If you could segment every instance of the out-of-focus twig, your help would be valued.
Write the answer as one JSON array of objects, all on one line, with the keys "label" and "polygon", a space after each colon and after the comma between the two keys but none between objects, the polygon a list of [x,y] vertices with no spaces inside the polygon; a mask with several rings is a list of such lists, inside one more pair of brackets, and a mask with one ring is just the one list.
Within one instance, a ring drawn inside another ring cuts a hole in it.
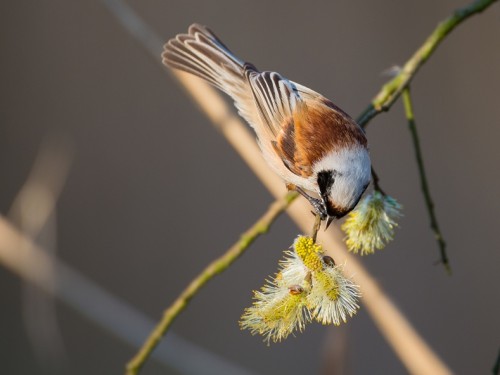
[{"label": "out-of-focus twig", "polygon": [[[34,239],[43,244],[44,250],[54,256],[57,248],[57,227],[55,215],[55,205],[66,180],[72,158],[73,151],[69,141],[65,137],[50,135],[43,140],[30,173],[25,183],[16,196],[9,211],[9,217],[27,237]],[[23,293],[23,314],[27,335],[37,356],[43,366],[47,367],[50,372],[57,369],[62,370],[66,358],[62,336],[57,320],[55,302],[51,295],[43,292],[29,283],[25,283]]]},{"label": "out-of-focus twig", "polygon": [[49,136],[43,141],[30,173],[26,181],[14,199],[9,213],[9,217],[23,227],[23,232],[29,236],[34,238],[39,234],[48,220],[49,216],[53,214],[55,209],[55,205],[65,183],[73,155],[73,150],[69,140],[60,136]]},{"label": "out-of-focus twig", "polygon": [[430,192],[425,171],[422,152],[421,151],[420,142],[415,122],[412,101],[410,91],[410,87],[408,86],[403,90],[402,97],[409,128],[414,146],[415,155],[418,167],[422,193],[423,193],[427,209],[430,219],[430,224],[433,231],[440,250],[440,261],[444,266],[448,273],[451,274],[451,268],[446,251],[446,244],[439,227],[434,208],[434,204]]},{"label": "out-of-focus twig", "polygon": [[[143,335],[153,327],[153,321],[143,315],[58,259],[55,253],[56,233],[45,233],[55,231],[55,223],[56,204],[64,185],[72,158],[73,150],[67,138],[51,136],[43,142],[27,180],[16,196],[9,212],[9,217],[21,231],[14,229],[9,222],[0,216],[0,263],[19,275],[26,283],[25,294],[28,334],[34,341],[35,349],[46,363],[57,370],[63,351],[62,340],[58,331],[54,305],[52,297],[57,297],[93,322],[134,347],[139,347],[142,342]],[[252,375],[253,373],[218,356],[176,335],[171,332],[168,344],[160,347],[155,353],[154,358],[167,367],[174,368],[184,374],[199,375],[229,373],[239,375]],[[44,246],[38,246],[33,243],[36,238]]]},{"label": "out-of-focus twig", "polygon": [[325,339],[322,350],[322,366],[320,372],[321,375],[346,375],[351,373],[348,360],[349,338],[349,333],[348,331],[350,327],[347,325],[343,325],[338,327],[329,327]]},{"label": "out-of-focus twig", "polygon": [[[134,347],[140,347],[145,333],[150,331],[154,326],[154,322],[149,318],[119,298],[107,292],[101,287],[62,261],[52,256],[36,244],[17,229],[6,219],[0,215],[0,264],[26,281],[30,282],[45,292],[52,294],[84,316],[111,334]],[[217,375],[224,374],[247,375],[255,375],[254,373],[191,343],[171,332],[168,341],[159,346],[152,356],[158,362],[181,373],[191,375]],[[196,361],[191,360],[196,357]]]},{"label": "out-of-focus twig", "polygon": [[388,111],[392,105],[398,98],[405,87],[407,87],[420,68],[429,58],[434,52],[439,45],[452,30],[471,16],[481,12],[498,0],[476,0],[470,4],[459,9],[455,10],[453,14],[439,24],[422,45],[405,64],[396,76],[386,83],[370,104],[359,117],[357,121],[363,128],[367,126],[371,119],[381,112]]},{"label": "out-of-focus twig", "polygon": [[216,275],[222,272],[230,266],[235,260],[239,258],[258,237],[268,231],[272,222],[283,212],[298,195],[296,192],[289,192],[286,197],[273,203],[265,214],[248,230],[242,235],[240,239],[219,258],[210,263],[188,286],[167,310],[165,310],[163,317],[149,336],[140,350],[127,365],[127,375],[136,375],[142,366],[158,344],[175,319],[184,309],[195,294],[209,281]]}]

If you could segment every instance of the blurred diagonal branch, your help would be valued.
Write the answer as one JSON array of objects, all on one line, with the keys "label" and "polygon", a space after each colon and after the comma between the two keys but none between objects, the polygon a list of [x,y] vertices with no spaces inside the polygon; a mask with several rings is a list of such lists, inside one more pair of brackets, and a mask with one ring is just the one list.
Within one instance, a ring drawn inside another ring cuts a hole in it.
[{"label": "blurred diagonal branch", "polygon": [[[144,333],[149,332],[154,325],[151,320],[118,298],[110,294],[86,277],[56,257],[54,252],[36,244],[34,240],[40,236],[55,214],[57,201],[64,186],[73,155],[71,144],[66,138],[50,136],[43,142],[27,180],[16,196],[9,213],[10,218],[21,230],[16,229],[11,223],[0,215],[0,264],[16,274],[24,281],[29,283],[30,297],[36,296],[37,307],[30,312],[34,315],[29,317],[28,328],[40,331],[28,333],[34,340],[34,344],[39,346],[41,341],[43,347],[34,347],[47,359],[56,361],[63,348],[63,343],[58,337],[55,307],[47,297],[57,297],[93,322],[134,347],[140,347]],[[161,347],[152,356],[162,364],[186,374],[197,375],[218,375],[224,373],[239,375],[252,375],[255,374],[176,335],[171,332],[168,344]],[[47,362],[56,370],[58,363]],[[50,352],[55,349],[60,351]]]},{"label": "blurred diagonal branch", "polygon": [[[67,264],[51,255],[14,227],[10,222],[0,215],[0,264],[28,282],[47,293],[56,296],[62,301],[93,322],[118,338],[134,347],[139,347],[145,332],[149,332],[154,327],[154,322],[143,314],[119,298],[111,294]],[[222,374],[251,375],[255,374],[183,339],[171,332],[168,341],[153,353],[153,357],[160,363],[181,373],[195,375],[217,375]],[[191,360],[196,357],[196,361]]]},{"label": "blurred diagonal branch", "polygon": [[[425,342],[355,257],[348,253],[341,239],[339,230],[323,233],[323,242],[325,248],[336,249],[335,259],[343,258],[348,261],[348,269],[355,274],[356,280],[363,291],[363,301],[375,322],[396,353],[410,372],[416,374],[449,374],[450,370],[446,366]],[[279,178],[270,171],[263,159],[253,137],[244,125],[213,89],[198,79],[179,72],[172,72],[197,104],[239,153],[274,196],[280,198],[283,194],[283,185]],[[404,66],[402,72],[385,84],[370,105],[361,115],[358,121],[363,128],[378,114],[389,109],[423,64],[431,55],[444,38],[458,25],[472,15],[481,12],[497,0],[479,0],[454,12],[452,16],[442,22]],[[111,12],[131,35],[141,42],[158,62],[161,49],[160,38],[121,0],[103,0]],[[288,212],[302,230],[306,231],[312,226],[311,217],[303,214],[311,208],[303,199],[298,199],[296,204],[289,207]],[[148,340],[144,345],[145,353],[157,343],[158,337],[152,333],[153,346]],[[143,363],[135,363],[138,369],[147,359],[147,355],[141,355]]]},{"label": "blurred diagonal branch", "polygon": [[49,136],[42,144],[30,173],[25,183],[19,191],[12,204],[9,214],[13,221],[18,222],[23,229],[25,234],[33,238],[39,234],[48,220],[49,216],[54,213],[56,203],[64,186],[72,160],[73,154],[73,150],[68,139],[61,137]]},{"label": "blurred diagonal branch", "polygon": [[[65,183],[71,162],[73,151],[69,141],[63,137],[52,135],[43,140],[33,166],[25,183],[13,201],[9,214],[11,219],[26,236],[44,243],[44,250],[54,256],[57,248],[57,229],[55,214],[55,205]],[[64,344],[57,320],[55,302],[51,295],[42,292],[29,283],[25,283],[23,293],[23,314],[27,334],[35,353],[39,358],[41,363],[51,372],[62,368],[65,358]]]},{"label": "blurred diagonal branch", "polygon": [[433,231],[440,250],[441,257],[440,261],[445,267],[448,273],[451,274],[451,269],[446,251],[446,245],[438,223],[434,208],[434,204],[430,192],[425,171],[422,152],[421,153],[420,142],[415,121],[409,85],[403,91],[402,96],[405,112],[408,122],[408,124],[414,145],[415,155],[417,162],[422,191],[425,201],[428,213],[430,218],[431,228]]}]

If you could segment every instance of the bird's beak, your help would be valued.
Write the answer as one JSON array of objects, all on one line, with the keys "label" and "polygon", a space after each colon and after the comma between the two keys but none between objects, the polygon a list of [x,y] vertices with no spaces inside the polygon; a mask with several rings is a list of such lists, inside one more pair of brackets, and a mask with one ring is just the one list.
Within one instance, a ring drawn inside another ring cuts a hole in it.
[{"label": "bird's beak", "polygon": [[333,222],[334,218],[333,216],[328,216],[326,220],[325,231],[326,231],[331,224]]}]

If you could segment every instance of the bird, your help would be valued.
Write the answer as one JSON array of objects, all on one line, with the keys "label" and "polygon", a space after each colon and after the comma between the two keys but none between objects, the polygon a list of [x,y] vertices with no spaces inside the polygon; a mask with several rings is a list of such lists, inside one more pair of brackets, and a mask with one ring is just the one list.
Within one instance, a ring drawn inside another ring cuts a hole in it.
[{"label": "bird", "polygon": [[295,190],[307,199],[320,219],[326,221],[326,229],[334,219],[340,219],[354,209],[371,180],[371,164],[365,132],[348,114],[324,96],[273,71],[260,71],[252,64],[237,58],[209,27],[194,23],[189,28],[187,33],[179,34],[165,43],[162,55],[163,65],[192,74],[205,80],[231,97],[238,112],[255,131],[258,144],[267,163],[283,180],[288,190]]}]

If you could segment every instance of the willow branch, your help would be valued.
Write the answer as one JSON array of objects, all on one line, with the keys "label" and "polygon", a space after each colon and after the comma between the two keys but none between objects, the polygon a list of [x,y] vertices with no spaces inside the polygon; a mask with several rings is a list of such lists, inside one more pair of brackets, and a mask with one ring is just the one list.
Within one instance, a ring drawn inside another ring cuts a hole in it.
[{"label": "willow branch", "polygon": [[359,116],[357,121],[364,129],[372,119],[381,112],[388,111],[401,94],[404,88],[407,87],[420,68],[425,63],[448,34],[460,24],[471,16],[481,12],[498,0],[478,0],[465,7],[458,9],[449,17],[440,23],[421,46],[405,64],[399,73],[382,87],[382,88],[364,112]]},{"label": "willow branch", "polygon": [[177,317],[186,307],[192,297],[198,293],[203,286],[215,276],[225,270],[244,253],[255,240],[261,235],[266,233],[275,220],[297,197],[297,193],[291,191],[282,199],[278,200],[271,205],[266,213],[248,230],[242,235],[240,239],[219,258],[215,260],[206,267],[188,286],[167,310],[165,310],[163,317],[153,330],[140,350],[127,365],[127,375],[136,375],[142,366],[151,354],[173,322]]},{"label": "willow branch", "polygon": [[451,274],[451,268],[446,251],[446,244],[440,230],[434,208],[434,204],[430,193],[423,160],[423,156],[421,151],[420,142],[415,122],[412,101],[409,86],[403,90],[402,96],[405,112],[407,119],[414,146],[415,155],[417,162],[421,186],[430,220],[430,224],[433,231],[440,250],[440,261],[444,266],[448,273]]}]

